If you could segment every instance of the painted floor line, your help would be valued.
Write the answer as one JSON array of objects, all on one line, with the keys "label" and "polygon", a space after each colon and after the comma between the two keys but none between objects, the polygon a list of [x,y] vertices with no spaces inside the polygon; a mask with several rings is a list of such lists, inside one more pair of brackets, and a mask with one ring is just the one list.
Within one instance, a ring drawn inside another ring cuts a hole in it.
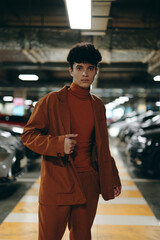
[{"label": "painted floor line", "polygon": [[138,190],[137,186],[136,185],[128,186],[123,186],[122,184],[122,190],[129,190],[127,191],[132,190]]},{"label": "painted floor line", "polygon": [[35,196],[30,195],[26,195],[22,197],[20,201],[23,202],[38,202],[38,196],[33,195]]},{"label": "painted floor line", "polygon": [[121,198],[123,197],[116,198],[112,200],[106,201],[101,197],[99,199],[99,203],[112,204],[147,204],[146,200],[143,198]]},{"label": "painted floor line", "polygon": [[132,178],[132,181],[137,182],[152,182],[155,183],[153,182],[159,183],[160,181],[160,179],[142,179],[136,178]]},{"label": "painted floor line", "polygon": [[33,182],[37,181],[37,178],[17,178],[17,180],[16,178],[17,182]]},{"label": "painted floor line", "polygon": [[[113,215],[96,215],[94,222],[94,224],[96,224],[101,225],[99,224],[108,225],[136,225],[155,226],[159,226],[159,223],[157,219],[153,216],[131,216]],[[4,222],[23,223],[38,223],[38,214],[28,213],[10,213]]]},{"label": "painted floor line", "polygon": [[123,180],[132,180],[130,176],[120,176],[120,179]]},{"label": "painted floor line", "polygon": [[31,188],[39,188],[40,186],[40,184],[38,183],[34,183],[36,184],[33,184]]},{"label": "painted floor line", "polygon": [[102,225],[100,224],[107,225],[136,225],[155,226],[159,226],[159,223],[157,219],[153,216],[133,216],[111,215],[96,215],[94,223],[95,224]]},{"label": "painted floor line", "polygon": [[4,221],[5,222],[12,222],[16,223],[15,222],[19,223],[24,222],[38,223],[38,215],[37,213],[33,214],[35,213],[10,213],[6,218]]}]

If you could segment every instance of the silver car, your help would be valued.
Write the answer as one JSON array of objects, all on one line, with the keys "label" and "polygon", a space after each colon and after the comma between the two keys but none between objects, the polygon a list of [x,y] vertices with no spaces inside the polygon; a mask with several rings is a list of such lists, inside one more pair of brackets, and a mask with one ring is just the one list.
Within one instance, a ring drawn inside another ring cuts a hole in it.
[{"label": "silver car", "polygon": [[14,181],[16,178],[16,176],[20,174],[24,169],[27,165],[27,159],[25,155],[24,147],[22,143],[18,138],[13,136],[10,132],[2,130],[0,130],[0,184],[1,184]]}]

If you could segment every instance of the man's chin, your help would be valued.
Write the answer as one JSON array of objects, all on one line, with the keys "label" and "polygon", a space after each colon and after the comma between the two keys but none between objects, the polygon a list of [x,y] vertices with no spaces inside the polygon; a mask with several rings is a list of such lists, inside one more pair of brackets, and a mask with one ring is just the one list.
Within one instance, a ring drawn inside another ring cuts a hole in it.
[{"label": "man's chin", "polygon": [[85,88],[83,89],[87,89],[91,86],[90,85],[89,83],[83,83],[79,85],[81,86],[79,87]]}]

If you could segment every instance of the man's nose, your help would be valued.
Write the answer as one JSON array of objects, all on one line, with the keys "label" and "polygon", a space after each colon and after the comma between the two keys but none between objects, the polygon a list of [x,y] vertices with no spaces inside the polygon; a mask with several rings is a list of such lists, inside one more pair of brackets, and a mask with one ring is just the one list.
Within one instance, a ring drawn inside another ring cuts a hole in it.
[{"label": "man's nose", "polygon": [[88,74],[87,68],[86,70],[84,70],[82,74],[83,74],[83,76],[89,75]]}]

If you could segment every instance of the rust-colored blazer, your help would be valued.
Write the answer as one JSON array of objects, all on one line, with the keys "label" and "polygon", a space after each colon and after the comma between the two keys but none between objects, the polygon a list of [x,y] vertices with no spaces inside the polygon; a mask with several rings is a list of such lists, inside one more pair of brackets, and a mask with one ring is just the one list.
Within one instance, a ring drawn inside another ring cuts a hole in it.
[{"label": "rust-colored blazer", "polygon": [[[71,156],[66,156],[64,153],[64,144],[65,134],[71,133],[69,108],[67,102],[67,86],[56,92],[52,92],[43,97],[36,105],[30,118],[24,129],[23,133],[21,136],[22,141],[27,147],[36,152],[43,155],[41,170],[41,180],[39,196],[39,202],[43,204],[52,205],[52,204],[63,205],[82,204],[86,202],[79,178],[74,165],[74,161]],[[121,186],[120,181],[115,163],[110,153],[108,139],[108,134],[106,125],[105,108],[103,102],[97,97],[93,95],[90,95],[94,113],[95,121],[95,138],[97,154],[93,154],[92,161],[95,161],[95,156],[98,164],[100,184],[101,194],[105,200],[113,199],[114,195],[113,188],[116,186]]]}]

